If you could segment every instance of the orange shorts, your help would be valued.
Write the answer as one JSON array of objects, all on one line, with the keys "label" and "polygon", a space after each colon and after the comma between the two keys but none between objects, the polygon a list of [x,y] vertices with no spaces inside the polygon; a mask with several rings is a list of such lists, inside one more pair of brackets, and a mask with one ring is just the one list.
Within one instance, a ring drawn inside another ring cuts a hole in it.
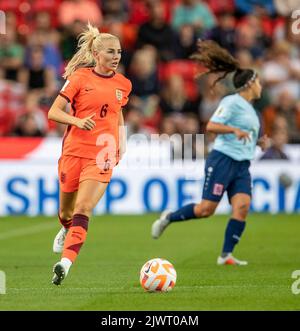
[{"label": "orange shorts", "polygon": [[105,170],[101,170],[97,164],[96,160],[83,158],[75,156],[69,155],[64,155],[59,158],[58,164],[58,171],[60,187],[63,192],[73,192],[77,191],[80,183],[85,180],[90,179],[97,181],[106,183],[110,182],[112,174],[112,169]]}]

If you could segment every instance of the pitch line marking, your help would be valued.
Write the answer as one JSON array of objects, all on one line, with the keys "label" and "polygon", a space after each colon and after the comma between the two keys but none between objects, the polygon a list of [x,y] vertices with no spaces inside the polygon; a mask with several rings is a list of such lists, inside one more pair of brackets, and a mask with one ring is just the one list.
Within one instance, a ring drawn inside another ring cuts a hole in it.
[{"label": "pitch line marking", "polygon": [[12,230],[2,233],[0,233],[0,240],[4,240],[17,237],[21,237],[27,235],[35,234],[52,229],[53,228],[58,227],[58,223],[54,222],[50,222],[52,223],[40,224],[30,227],[26,227],[18,229]]},{"label": "pitch line marking", "polygon": [[[208,289],[221,288],[219,289],[226,288],[258,288],[262,287],[266,288],[288,288],[288,286],[282,285],[256,285],[252,284],[254,285],[209,285],[197,286],[199,285],[193,286],[178,286],[175,291],[187,289],[205,289],[210,288]],[[130,288],[130,289],[122,287],[108,288],[99,287],[87,288],[74,287],[70,288],[69,287],[61,288],[62,291],[97,291],[102,292],[117,291],[138,292],[142,291],[141,290],[140,288]],[[15,288],[9,288],[8,290],[17,292],[20,291],[20,292],[25,291],[31,291],[38,290],[36,291],[47,290],[52,291],[57,289],[56,287],[24,288],[17,288],[13,287]]]}]

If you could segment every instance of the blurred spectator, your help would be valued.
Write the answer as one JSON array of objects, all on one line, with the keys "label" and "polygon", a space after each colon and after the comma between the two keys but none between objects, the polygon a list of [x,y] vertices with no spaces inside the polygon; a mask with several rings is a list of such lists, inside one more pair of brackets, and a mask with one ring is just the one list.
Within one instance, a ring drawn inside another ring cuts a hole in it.
[{"label": "blurred spectator", "polygon": [[265,49],[267,49],[271,46],[272,38],[272,31],[270,26],[269,25],[269,17],[267,17],[263,14],[259,15],[249,14],[240,21],[240,26],[241,28],[244,24],[252,30],[255,37],[256,43],[256,47],[260,50],[259,54],[263,54]]},{"label": "blurred spectator", "polygon": [[101,26],[102,22],[102,14],[98,5],[94,1],[84,0],[66,0],[61,3],[58,10],[58,16],[59,22],[61,26],[70,26],[74,21],[78,20],[87,23],[88,21],[93,25],[97,26]]},{"label": "blurred spectator", "polygon": [[150,131],[145,128],[144,123],[144,118],[142,110],[140,108],[133,106],[129,106],[127,112],[126,111],[125,123],[127,130],[127,136],[129,137],[134,134],[143,134],[148,136],[150,135]]},{"label": "blurred spectator", "polygon": [[46,116],[43,112],[38,105],[38,97],[34,94],[30,94],[26,99],[25,108],[24,112],[18,119],[14,130],[13,135],[17,136],[40,137],[45,136],[47,131],[48,127]]},{"label": "blurred spectator", "polygon": [[38,124],[36,118],[36,113],[32,112],[30,113],[26,113],[21,116],[17,121],[17,125],[13,133],[15,136],[26,137],[40,137],[44,136],[44,132],[38,127]]},{"label": "blurred spectator", "polygon": [[16,13],[15,13],[12,11],[7,11],[6,13],[5,11],[6,18],[6,22],[5,20],[6,26],[6,30],[9,29],[11,29],[15,31],[17,30],[17,20]]},{"label": "blurred spectator", "polygon": [[206,0],[206,2],[210,8],[216,16],[222,15],[222,13],[234,13],[235,9],[235,7],[234,0]]},{"label": "blurred spectator", "polygon": [[129,79],[131,80],[132,84],[132,94],[141,97],[146,97],[159,93],[159,85],[157,69],[156,60],[156,53],[155,49],[147,47],[136,51],[131,62],[130,67]]},{"label": "blurred spectator", "polygon": [[293,11],[299,9],[299,0],[284,0],[286,1],[278,0],[274,0],[274,3],[277,13],[284,16],[290,16]]},{"label": "blurred spectator", "polygon": [[291,46],[288,42],[284,41],[280,41],[275,44],[271,51],[270,55],[270,59],[264,64],[262,74],[265,82],[270,92],[271,96],[275,99],[281,92],[285,90],[289,90],[292,95],[295,99],[300,97],[300,86],[299,82],[300,76],[300,62],[299,58],[291,58]]},{"label": "blurred spectator", "polygon": [[252,57],[255,59],[259,58],[263,56],[265,50],[264,45],[259,38],[260,37],[257,33],[257,29],[252,26],[254,25],[250,25],[246,23],[240,25],[238,30],[236,32],[236,37],[235,41],[236,47],[237,50],[241,50],[245,49],[249,51],[250,52]]},{"label": "blurred spectator", "polygon": [[165,20],[165,10],[163,5],[160,0],[157,0],[148,2],[149,18],[145,23],[141,25],[138,31],[137,42],[136,47],[140,48],[146,44],[150,44],[156,48],[158,52],[159,59],[163,61],[167,61],[173,59],[174,57],[173,51],[174,47],[174,33],[172,29],[169,24]]},{"label": "blurred spectator", "polygon": [[183,134],[196,134],[200,133],[199,121],[197,115],[194,113],[187,113],[184,120],[184,130],[180,133]]},{"label": "blurred spectator", "polygon": [[11,132],[16,120],[23,110],[24,106],[25,93],[25,89],[23,85],[12,81],[4,80],[0,80],[0,135],[9,135]]},{"label": "blurred spectator", "polygon": [[278,96],[276,104],[268,106],[264,111],[262,117],[263,115],[264,130],[266,134],[270,136],[272,132],[274,126],[276,126],[276,121],[280,121],[280,118],[284,118],[285,122],[287,123],[289,138],[290,142],[295,143],[300,143],[300,113],[296,107],[296,101],[288,89],[281,92]]},{"label": "blurred spectator", "polygon": [[200,133],[200,129],[198,117],[193,113],[188,113],[185,117],[183,123],[181,134],[182,134],[182,148],[183,150],[182,157],[194,160],[198,157],[203,157],[203,145],[199,145],[199,141],[197,141],[196,136],[196,135]]},{"label": "blurred spectator", "polygon": [[70,26],[66,27],[63,31],[61,43],[61,49],[62,55],[64,60],[68,60],[72,58],[72,56],[76,53],[79,35],[83,32],[86,24],[78,20],[75,20]]},{"label": "blurred spectator", "polygon": [[171,136],[174,134],[178,133],[176,122],[173,115],[168,114],[170,115],[167,115],[163,116],[159,124],[158,129],[159,134],[164,134],[164,133],[170,137]]},{"label": "blurred spectator", "polygon": [[202,98],[198,108],[199,113],[199,117],[201,122],[201,127],[204,132],[206,125],[211,117],[218,107],[219,103],[221,99],[225,94],[225,89],[223,84],[216,84],[212,90],[212,86],[216,78],[214,75],[211,75],[202,80],[201,85]]},{"label": "blurred spectator", "polygon": [[253,68],[254,66],[253,58],[250,52],[246,49],[239,49],[235,54],[235,56],[239,62],[241,68]]},{"label": "blurred spectator", "polygon": [[6,35],[0,35],[0,77],[8,80],[12,80],[16,81],[17,79],[18,73],[21,67],[23,62],[24,52],[23,47],[17,42],[17,38],[16,31],[12,28],[6,28]]},{"label": "blurred spectator", "polygon": [[274,15],[275,13],[275,8],[273,2],[273,0],[235,0],[235,5],[238,12],[242,15],[253,13],[255,13],[258,11],[264,10],[270,15]]},{"label": "blurred spectator", "polygon": [[190,57],[193,53],[197,51],[197,38],[195,30],[193,26],[194,25],[190,25],[186,24],[187,25],[182,25],[176,35],[175,46],[174,44],[176,58],[181,59],[186,59]]},{"label": "blurred spectator", "polygon": [[44,47],[43,48],[45,65],[52,67],[55,71],[57,79],[61,76],[63,63],[62,62],[62,56],[59,48],[61,40],[61,36],[58,31],[51,26],[51,15],[47,12],[43,11],[36,14],[35,23],[35,29],[33,33],[30,38],[29,45],[36,46],[36,45]]},{"label": "blurred spectator", "polygon": [[101,0],[100,2],[103,15],[103,20],[104,20],[103,24],[105,25],[109,24],[113,22],[126,22],[128,19],[129,5],[128,0]]},{"label": "blurred spectator", "polygon": [[143,128],[150,132],[156,132],[160,119],[160,112],[158,106],[159,101],[159,97],[155,94],[144,97],[139,97],[135,95],[132,95],[130,99],[129,105],[126,107],[130,110],[131,109],[138,109],[143,118],[142,122]]},{"label": "blurred spectator", "polygon": [[213,14],[210,9],[203,1],[191,0],[182,0],[176,8],[173,15],[172,22],[173,27],[177,30],[183,25],[192,24],[197,32],[198,37],[205,31],[210,29],[215,26],[216,22]]},{"label": "blurred spectator", "polygon": [[189,113],[197,113],[198,105],[197,101],[194,102],[189,100],[185,91],[185,87],[183,78],[178,75],[172,75],[168,77],[163,87],[161,94],[160,102],[159,106],[161,111],[163,115],[172,114],[178,114],[183,115]]},{"label": "blurred spectator", "polygon": [[52,29],[52,27],[51,16],[49,12],[44,11],[40,11],[36,13],[35,18],[35,24],[34,29],[39,31],[43,31],[47,33],[51,32],[55,29]]},{"label": "blurred spectator", "polygon": [[232,53],[230,54],[234,54],[235,50],[235,19],[232,13],[228,12],[224,12],[219,14],[218,21],[218,25],[208,32],[207,37],[207,39],[211,39],[215,41],[223,47],[227,49]]},{"label": "blurred spectator", "polygon": [[278,130],[287,131],[288,129],[288,124],[285,118],[286,117],[280,116],[282,115],[277,115],[273,123],[273,127],[272,130]]},{"label": "blurred spectator", "polygon": [[272,137],[272,146],[268,149],[266,151],[261,157],[260,160],[275,160],[273,159],[280,160],[287,160],[289,159],[287,155],[284,151],[284,147],[288,142],[288,134],[287,130],[274,128],[272,134],[271,139]]},{"label": "blurred spectator", "polygon": [[19,81],[24,85],[27,90],[35,90],[39,92],[41,96],[45,95],[49,97],[53,95],[56,90],[55,79],[54,71],[50,68],[45,65],[44,57],[43,48],[39,46],[35,46],[30,49],[29,58],[29,63],[28,67],[24,67],[20,72],[19,77]]}]

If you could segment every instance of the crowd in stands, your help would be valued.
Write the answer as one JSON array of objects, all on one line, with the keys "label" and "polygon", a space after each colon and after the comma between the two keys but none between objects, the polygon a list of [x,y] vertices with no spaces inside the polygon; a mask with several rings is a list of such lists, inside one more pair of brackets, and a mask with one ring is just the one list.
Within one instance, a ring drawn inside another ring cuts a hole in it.
[{"label": "crowd in stands", "polygon": [[295,21],[291,14],[293,9],[300,9],[298,0],[281,1],[277,0],[1,0],[0,9],[6,14],[6,33],[0,36],[0,136],[63,136],[65,126],[48,121],[47,112],[64,82],[62,76],[65,65],[76,52],[77,38],[89,20],[102,31],[117,35],[121,42],[123,50],[119,71],[125,74],[132,82],[133,88],[129,103],[126,107],[125,114],[129,135],[136,133],[166,133],[170,135],[177,133],[204,133],[206,124],[223,96],[234,92],[230,76],[212,90],[213,76],[204,76],[195,80],[199,67],[188,58],[196,49],[197,38],[214,40],[227,49],[239,60],[242,67],[253,68],[258,72],[264,88],[262,98],[254,103],[260,115],[265,133],[274,138],[274,145],[265,158],[287,158],[278,148],[287,143],[300,143],[300,34],[293,33],[291,26]]}]

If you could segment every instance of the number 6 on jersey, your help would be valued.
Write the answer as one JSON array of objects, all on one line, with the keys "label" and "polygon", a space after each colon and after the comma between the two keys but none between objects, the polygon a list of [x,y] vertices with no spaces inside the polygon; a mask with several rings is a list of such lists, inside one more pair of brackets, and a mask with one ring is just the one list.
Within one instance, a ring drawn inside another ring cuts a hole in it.
[{"label": "number 6 on jersey", "polygon": [[104,104],[101,108],[100,113],[100,117],[102,118],[106,117],[108,109],[108,104]]}]

